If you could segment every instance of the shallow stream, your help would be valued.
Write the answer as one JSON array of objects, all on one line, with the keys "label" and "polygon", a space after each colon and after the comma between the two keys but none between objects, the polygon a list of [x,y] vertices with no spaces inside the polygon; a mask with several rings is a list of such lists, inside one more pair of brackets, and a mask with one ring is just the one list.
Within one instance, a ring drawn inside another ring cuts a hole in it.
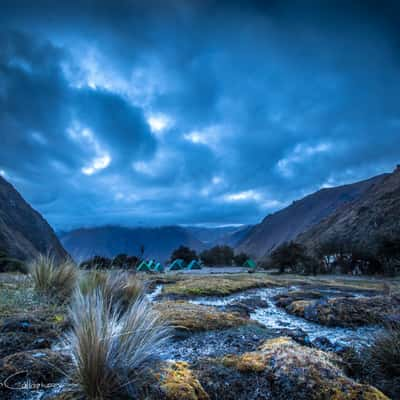
[{"label": "shallow stream", "polygon": [[[220,298],[200,297],[195,299],[191,299],[190,302],[198,304],[222,307],[254,297],[259,297],[267,302],[268,306],[264,308],[257,308],[254,312],[250,314],[250,318],[259,322],[268,328],[277,330],[286,329],[295,330],[300,329],[307,334],[311,342],[318,338],[327,338],[334,345],[359,347],[361,345],[370,343],[372,339],[372,335],[379,329],[375,326],[353,328],[333,327],[327,327],[287,313],[284,309],[276,306],[273,298],[277,295],[285,294],[289,291],[298,289],[295,287],[288,288],[266,288],[249,291]],[[326,291],[327,297],[339,297],[343,292],[330,290]],[[347,292],[345,294],[357,297],[361,294]],[[320,290],[321,294],[325,291]]]}]

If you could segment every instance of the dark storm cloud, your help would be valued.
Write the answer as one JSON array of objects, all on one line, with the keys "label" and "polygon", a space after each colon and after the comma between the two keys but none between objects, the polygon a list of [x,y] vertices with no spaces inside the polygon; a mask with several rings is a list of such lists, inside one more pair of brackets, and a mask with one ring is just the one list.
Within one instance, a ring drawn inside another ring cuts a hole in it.
[{"label": "dark storm cloud", "polygon": [[253,223],[266,214],[321,186],[349,182],[392,169],[399,159],[400,137],[400,74],[400,7],[396,1],[333,1],[325,3],[305,0],[251,2],[229,1],[123,1],[116,3],[107,1],[53,2],[4,1],[0,22],[2,26],[0,54],[0,121],[1,129],[0,170],[58,227],[111,223]]}]

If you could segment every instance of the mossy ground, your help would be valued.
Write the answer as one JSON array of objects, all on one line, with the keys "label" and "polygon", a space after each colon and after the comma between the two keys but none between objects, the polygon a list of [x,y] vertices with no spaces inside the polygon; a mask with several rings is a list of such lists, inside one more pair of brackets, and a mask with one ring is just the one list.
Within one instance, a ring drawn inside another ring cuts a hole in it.
[{"label": "mossy ground", "polygon": [[6,318],[26,315],[31,317],[37,315],[53,315],[56,320],[64,319],[66,313],[66,309],[65,305],[55,303],[49,300],[39,296],[34,292],[32,283],[26,275],[17,274],[10,274],[0,274],[0,322]]},{"label": "mossy ground", "polygon": [[247,274],[243,273],[237,274],[218,274],[200,275],[180,274],[164,275],[163,278],[154,276],[148,279],[152,282],[156,282],[158,278],[160,283],[166,284],[163,289],[163,294],[168,295],[185,297],[198,296],[224,296],[246,290],[267,287],[285,287],[296,286],[311,290],[315,288],[334,289],[346,291],[356,291],[376,293],[383,293],[389,291],[395,292],[400,291],[400,278],[386,279],[363,278],[342,276],[320,276],[316,277],[284,274],[286,275],[274,275],[262,273]]},{"label": "mossy ground", "polygon": [[163,294],[169,295],[186,296],[224,296],[250,289],[276,286],[273,280],[266,274],[237,274],[233,275],[215,275],[193,276],[184,275],[180,280],[172,284],[164,286]]},{"label": "mossy ground", "polygon": [[185,362],[174,362],[164,369],[161,375],[161,388],[166,396],[167,400],[208,400],[210,398],[192,372],[189,367],[189,364]]},{"label": "mossy ground", "polygon": [[167,320],[176,328],[186,330],[191,332],[224,329],[240,326],[254,322],[248,319],[233,313],[219,311],[214,307],[194,304],[184,301],[167,301],[156,304],[156,309],[160,311],[161,315]]},{"label": "mossy ground", "polygon": [[223,357],[220,361],[223,366],[231,368],[243,374],[243,380],[248,373],[258,377],[253,379],[269,379],[273,383],[271,387],[272,398],[280,398],[281,393],[285,393],[289,398],[319,400],[325,399],[346,400],[389,400],[386,396],[372,386],[360,384],[346,376],[340,366],[340,358],[335,355],[299,345],[287,336],[266,341],[256,352],[245,353],[240,355],[234,355]]}]

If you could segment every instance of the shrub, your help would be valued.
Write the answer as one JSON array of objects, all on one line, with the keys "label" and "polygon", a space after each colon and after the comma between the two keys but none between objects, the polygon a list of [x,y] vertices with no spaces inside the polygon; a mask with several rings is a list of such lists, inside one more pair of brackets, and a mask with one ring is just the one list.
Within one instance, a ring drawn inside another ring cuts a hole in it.
[{"label": "shrub", "polygon": [[190,247],[183,246],[178,247],[180,248],[175,249],[172,253],[170,258],[170,262],[172,262],[177,259],[181,259],[187,264],[188,264],[193,260],[198,258],[196,251],[189,248]]},{"label": "shrub", "polygon": [[53,257],[49,255],[44,255],[40,254],[29,266],[29,270],[34,286],[35,291],[50,298],[60,301],[64,301],[68,299],[75,288],[78,275],[78,271],[76,266],[72,261],[67,260],[57,265]]},{"label": "shrub", "polygon": [[29,273],[27,265],[23,261],[10,257],[5,253],[0,251],[0,272],[19,272],[25,274]]},{"label": "shrub", "polygon": [[366,368],[370,377],[370,381],[380,388],[389,395],[394,398],[400,398],[400,326],[398,325],[387,328],[385,332],[377,336],[377,337],[371,347],[367,349],[367,361]]},{"label": "shrub", "polygon": [[85,269],[108,269],[112,268],[113,264],[113,261],[109,258],[101,256],[95,256],[83,262],[80,264],[80,268]]},{"label": "shrub", "polygon": [[113,268],[114,267],[128,269],[134,269],[138,263],[140,259],[136,256],[129,256],[125,254],[118,254],[112,261]]},{"label": "shrub", "polygon": [[83,272],[79,281],[79,288],[83,295],[87,295],[93,292],[98,289],[103,290],[106,284],[107,280],[107,273],[96,270],[92,270],[94,271]]},{"label": "shrub", "polygon": [[142,296],[145,290],[145,286],[143,282],[135,277],[126,273],[118,272],[112,272],[108,273],[95,270],[86,273],[79,282],[81,292],[85,295],[92,293],[97,290],[100,291],[107,304],[111,304],[118,303],[122,308],[127,308],[140,297]]},{"label": "shrub", "polygon": [[375,386],[394,399],[400,398],[400,325],[396,324],[387,327],[383,332],[377,334],[371,346],[365,346],[359,351],[351,351],[347,354],[345,354],[345,358],[350,367],[350,372],[359,379],[366,381]]},{"label": "shrub", "polygon": [[66,345],[71,348],[75,369],[72,378],[79,386],[88,399],[110,399],[120,396],[131,396],[138,399],[138,388],[134,383],[142,368],[152,360],[169,337],[169,328],[145,298],[141,297],[135,301],[130,309],[124,312],[117,306],[112,308],[99,289],[86,295],[78,290],[70,309],[70,314],[72,322],[72,329],[66,338]]}]

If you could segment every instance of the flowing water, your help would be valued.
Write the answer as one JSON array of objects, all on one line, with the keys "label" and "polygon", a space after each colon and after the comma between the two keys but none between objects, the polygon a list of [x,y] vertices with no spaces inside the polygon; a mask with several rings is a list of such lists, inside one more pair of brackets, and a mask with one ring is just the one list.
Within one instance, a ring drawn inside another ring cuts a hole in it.
[{"label": "flowing water", "polygon": [[[278,295],[285,294],[290,290],[297,290],[296,286],[289,288],[265,288],[219,298],[200,297],[189,301],[195,304],[200,304],[220,307],[225,306],[254,297],[259,297],[267,302],[268,306],[264,308],[257,308],[254,312],[250,314],[250,318],[259,322],[268,328],[275,329],[286,329],[295,330],[300,329],[307,334],[310,341],[323,337],[328,339],[332,344],[342,346],[353,346],[358,347],[361,345],[370,343],[373,335],[379,328],[375,326],[360,327],[356,328],[328,327],[308,321],[300,317],[289,314],[283,309],[276,306],[273,300],[274,296]],[[344,293],[339,291],[326,290],[328,296],[333,294],[337,296]],[[350,294],[355,297],[359,297],[362,295],[355,293]]]}]

